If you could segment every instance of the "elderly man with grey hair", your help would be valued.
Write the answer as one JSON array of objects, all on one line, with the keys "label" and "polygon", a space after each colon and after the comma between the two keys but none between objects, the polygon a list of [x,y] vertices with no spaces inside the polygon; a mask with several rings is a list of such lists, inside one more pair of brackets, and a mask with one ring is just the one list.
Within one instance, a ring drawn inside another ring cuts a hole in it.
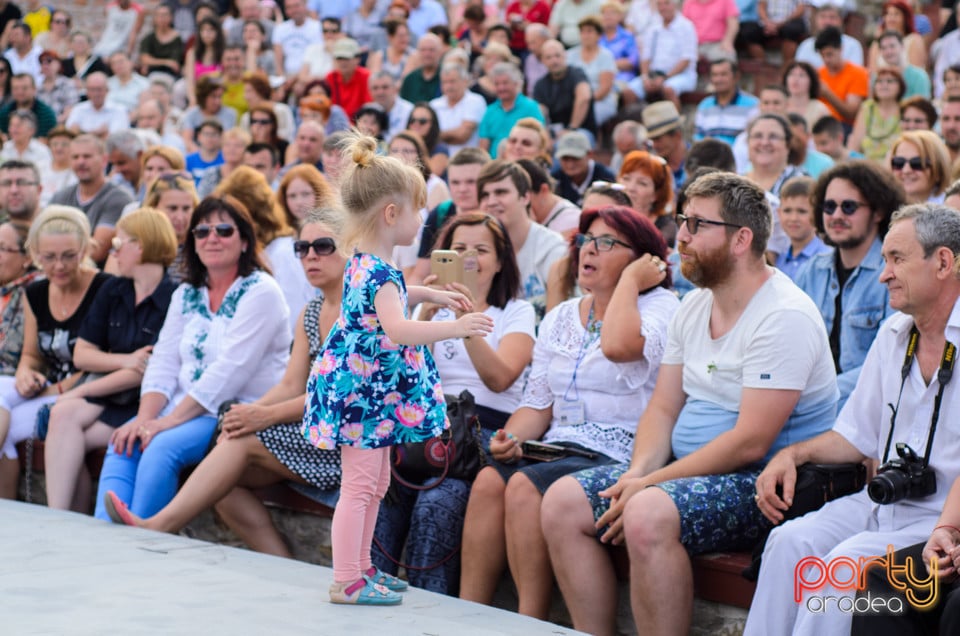
[{"label": "elderly man with grey hair", "polygon": [[110,177],[110,181],[124,189],[138,200],[142,200],[145,193],[141,178],[141,157],[146,148],[142,136],[132,129],[128,129],[110,134],[106,140],[105,145],[108,161],[112,167]]},{"label": "elderly man with grey hair", "polygon": [[[960,219],[954,210],[941,205],[920,204],[903,207],[893,214],[882,247],[884,263],[878,279],[889,289],[889,304],[896,312],[881,324],[852,393],[830,430],[808,440],[788,446],[772,458],[755,482],[757,505],[769,521],[777,525],[766,541],[758,584],[744,632],[748,636],[774,634],[849,634],[853,623],[861,634],[888,633],[882,620],[916,613],[901,599],[898,613],[890,595],[880,596],[887,606],[874,621],[842,609],[852,606],[857,590],[845,584],[878,569],[900,583],[900,592],[913,588],[915,602],[937,602],[933,576],[925,567],[931,556],[939,559],[940,576],[952,576],[954,550],[957,543],[956,488],[950,488],[960,476],[960,431],[955,424],[960,416],[960,382],[950,376],[960,336]],[[798,466],[807,463],[859,463],[870,459],[884,463],[913,454],[926,479],[905,479],[903,467],[882,467],[867,489],[833,500],[816,511],[782,523],[794,496]],[[928,551],[917,568],[923,580],[909,579],[917,573],[890,549],[928,541]],[[864,559],[883,556],[880,568],[865,569]],[[898,634],[927,633],[902,624]],[[941,634],[957,632],[941,627]]]},{"label": "elderly man with grey hair", "polygon": [[372,100],[380,105],[387,114],[389,122],[389,128],[384,137],[387,142],[397,133],[406,129],[409,118],[414,106],[411,102],[399,96],[399,83],[391,73],[385,70],[381,70],[371,74],[368,83]]},{"label": "elderly man with grey hair", "polygon": [[525,117],[532,117],[545,124],[545,120],[538,103],[532,99],[522,94],[523,82],[522,72],[514,65],[508,62],[502,62],[494,65],[489,74],[493,82],[497,100],[488,106],[481,120],[479,130],[479,147],[489,152],[494,159],[497,155],[499,143],[506,138],[516,122]]},{"label": "elderly man with grey hair", "polygon": [[615,148],[615,152],[611,159],[609,166],[613,173],[618,174],[624,158],[630,152],[636,150],[647,150],[648,138],[646,129],[640,122],[628,119],[620,122],[613,128],[612,137]]},{"label": "elderly man with grey hair", "polygon": [[477,145],[479,141],[478,126],[485,113],[487,106],[485,99],[478,94],[467,90],[471,80],[470,72],[461,64],[448,62],[443,65],[440,72],[441,86],[441,96],[430,101],[430,105],[437,114],[440,131],[440,140],[447,144],[451,155],[465,147]]},{"label": "elderly man with grey hair", "polygon": [[524,60],[523,70],[527,85],[526,92],[527,96],[533,97],[533,89],[537,82],[547,74],[547,69],[540,57],[543,44],[552,38],[552,34],[549,28],[543,24],[534,22],[527,25],[525,29],[525,42],[529,53]]}]

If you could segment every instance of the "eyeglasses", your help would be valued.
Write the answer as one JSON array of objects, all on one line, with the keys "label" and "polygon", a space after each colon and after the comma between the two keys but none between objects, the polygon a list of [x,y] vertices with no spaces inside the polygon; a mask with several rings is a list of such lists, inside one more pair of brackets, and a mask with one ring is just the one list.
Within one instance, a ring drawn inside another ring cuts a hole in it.
[{"label": "eyeglasses", "polygon": [[580,249],[592,242],[595,248],[599,252],[604,252],[611,251],[615,245],[620,245],[628,248],[632,250],[632,245],[608,235],[594,236],[587,234],[580,233],[575,236],[575,246]]},{"label": "eyeglasses", "polygon": [[427,125],[431,123],[431,118],[410,118],[409,121],[410,124]]},{"label": "eyeglasses", "polygon": [[336,242],[331,238],[320,238],[310,242],[303,240],[295,241],[293,245],[294,252],[298,258],[305,259],[308,255],[311,248],[317,256],[324,256],[333,254],[336,250]]},{"label": "eyeglasses", "polygon": [[675,214],[676,223],[681,226],[685,224],[688,232],[692,235],[696,235],[701,225],[724,226],[740,229],[744,226],[720,221],[709,220],[698,217],[689,216],[682,214]]},{"label": "eyeglasses", "polygon": [[324,28],[323,31],[324,34],[336,34],[340,33],[340,30],[336,28]]},{"label": "eyeglasses", "polygon": [[131,237],[125,240],[122,239],[118,236],[116,236],[111,239],[111,246],[115,252],[119,251],[125,244],[136,242],[139,240]]},{"label": "eyeglasses", "polygon": [[61,254],[54,254],[48,253],[38,255],[37,259],[42,266],[49,266],[59,262],[66,266],[74,264],[78,262],[80,257],[80,252],[66,252]]},{"label": "eyeglasses", "polygon": [[398,155],[410,157],[418,157],[418,152],[416,148],[398,148],[390,148],[388,152],[389,154],[394,156]]},{"label": "eyeglasses", "polygon": [[223,238],[227,238],[232,237],[237,228],[233,225],[228,223],[220,223],[212,226],[208,224],[201,224],[197,226],[192,230],[194,237],[198,240],[202,240],[206,239],[210,236],[211,232],[215,232],[218,237]]},{"label": "eyeglasses", "polygon": [[0,180],[0,187],[8,188],[14,185],[18,187],[22,187],[37,186],[39,182],[21,178],[19,179],[8,179]]},{"label": "eyeglasses", "polygon": [[901,124],[907,124],[923,126],[929,126],[929,121],[925,118],[920,117],[916,118],[901,118]]},{"label": "eyeglasses", "polygon": [[50,21],[54,24],[69,24],[69,21],[65,19],[54,19]]},{"label": "eyeglasses", "polygon": [[832,216],[838,209],[845,215],[850,216],[856,213],[857,210],[868,205],[867,204],[854,200],[844,200],[840,202],[830,199],[823,201],[822,210],[825,215]]},{"label": "eyeglasses", "polygon": [[250,122],[251,125],[270,125],[273,123],[272,120],[268,119],[251,119]]},{"label": "eyeglasses", "polygon": [[891,167],[893,171],[902,171],[907,164],[914,171],[920,171],[928,167],[929,167],[929,162],[925,162],[921,157],[913,157],[908,160],[907,158],[899,156],[895,156],[891,158]]}]

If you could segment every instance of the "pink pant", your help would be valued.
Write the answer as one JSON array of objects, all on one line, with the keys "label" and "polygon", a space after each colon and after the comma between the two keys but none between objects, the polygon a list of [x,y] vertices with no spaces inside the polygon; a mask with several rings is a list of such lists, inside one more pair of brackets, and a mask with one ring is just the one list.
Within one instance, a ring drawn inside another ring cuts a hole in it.
[{"label": "pink pant", "polygon": [[390,447],[374,449],[362,449],[341,445],[341,467],[342,473],[340,495],[333,518],[331,531],[334,574],[334,581],[340,583],[351,583],[360,579],[363,572],[371,567],[371,546],[380,504],[390,484]]}]

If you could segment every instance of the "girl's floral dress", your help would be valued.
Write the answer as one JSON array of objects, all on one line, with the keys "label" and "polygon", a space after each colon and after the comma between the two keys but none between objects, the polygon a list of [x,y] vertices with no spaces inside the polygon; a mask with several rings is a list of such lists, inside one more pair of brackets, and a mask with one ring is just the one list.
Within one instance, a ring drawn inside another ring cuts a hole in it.
[{"label": "girl's floral dress", "polygon": [[304,437],[319,449],[331,449],[344,445],[369,449],[409,442],[419,442],[439,435],[447,426],[445,402],[437,370],[431,354],[425,346],[407,346],[394,344],[380,327],[373,300],[383,284],[396,284],[406,315],[407,311],[407,292],[402,273],[374,255],[355,253],[346,265],[340,318],[330,330],[323,349],[313,363],[307,386],[303,430]]}]

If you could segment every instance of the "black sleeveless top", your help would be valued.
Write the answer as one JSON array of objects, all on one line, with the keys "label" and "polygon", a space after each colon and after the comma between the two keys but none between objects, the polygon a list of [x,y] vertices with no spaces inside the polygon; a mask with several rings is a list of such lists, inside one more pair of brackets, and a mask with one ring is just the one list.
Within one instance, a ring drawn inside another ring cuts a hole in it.
[{"label": "black sleeveless top", "polygon": [[46,366],[45,374],[48,380],[53,383],[61,381],[76,371],[73,362],[72,353],[80,328],[97,292],[105,281],[112,277],[99,271],[94,277],[76,311],[69,317],[62,321],[55,318],[50,311],[49,302],[49,281],[45,279],[33,283],[27,287],[26,292],[28,302],[37,322],[39,352]]}]

